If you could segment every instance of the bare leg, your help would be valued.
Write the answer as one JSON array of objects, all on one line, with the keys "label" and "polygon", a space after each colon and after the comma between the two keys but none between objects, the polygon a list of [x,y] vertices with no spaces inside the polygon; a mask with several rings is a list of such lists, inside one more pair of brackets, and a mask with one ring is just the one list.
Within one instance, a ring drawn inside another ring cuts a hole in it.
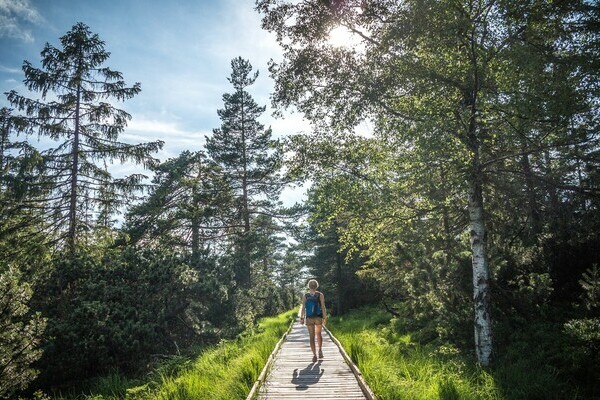
[{"label": "bare leg", "polygon": [[[323,340],[322,335],[322,325],[315,325],[315,333],[317,338],[319,351],[320,353],[322,349],[322,344]],[[313,352],[314,354],[314,349]]]},{"label": "bare leg", "polygon": [[312,325],[308,326],[307,324],[307,328],[309,332],[309,338],[310,346],[314,356],[316,356],[315,341],[315,325]]}]

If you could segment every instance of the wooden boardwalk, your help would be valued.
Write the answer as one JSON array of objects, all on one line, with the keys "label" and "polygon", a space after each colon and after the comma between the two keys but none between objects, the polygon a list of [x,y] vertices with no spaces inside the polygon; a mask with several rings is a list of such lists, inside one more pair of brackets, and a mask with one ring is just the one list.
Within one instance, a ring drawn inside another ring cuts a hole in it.
[{"label": "wooden boardwalk", "polygon": [[363,392],[355,374],[344,358],[340,349],[327,331],[323,329],[323,349],[324,357],[313,364],[309,341],[309,336],[306,327],[295,322],[274,358],[269,372],[258,394],[257,399],[284,400],[332,399],[360,400],[368,399]]}]

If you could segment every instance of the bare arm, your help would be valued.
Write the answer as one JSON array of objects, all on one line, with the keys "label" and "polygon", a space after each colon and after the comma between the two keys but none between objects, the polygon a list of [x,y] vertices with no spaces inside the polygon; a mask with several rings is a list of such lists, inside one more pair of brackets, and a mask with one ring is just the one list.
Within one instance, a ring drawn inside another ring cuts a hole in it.
[{"label": "bare arm", "polygon": [[320,298],[321,305],[323,317],[323,325],[326,325],[327,319],[327,311],[325,305],[324,295],[325,294],[321,293]]},{"label": "bare arm", "polygon": [[305,323],[304,322],[306,311],[305,305],[306,299],[305,295],[302,295],[301,302],[300,316],[301,324]]}]

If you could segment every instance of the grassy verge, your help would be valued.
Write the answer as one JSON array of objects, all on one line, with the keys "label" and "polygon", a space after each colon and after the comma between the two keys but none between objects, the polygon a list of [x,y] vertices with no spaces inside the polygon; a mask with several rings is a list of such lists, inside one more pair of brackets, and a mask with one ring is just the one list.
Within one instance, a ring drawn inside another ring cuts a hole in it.
[{"label": "grassy verge", "polygon": [[478,367],[471,356],[463,353],[453,345],[436,343],[420,344],[413,340],[414,333],[404,332],[396,328],[395,320],[387,313],[371,308],[366,308],[332,319],[328,326],[360,369],[369,385],[379,399],[384,400],[478,399],[573,399],[582,397],[575,396],[558,381],[556,371],[552,370],[533,354],[508,352],[511,356],[500,357],[493,369],[485,370]]},{"label": "grassy verge", "polygon": [[287,329],[298,310],[294,310],[276,316],[260,320],[258,328],[251,332],[247,332],[235,341],[222,341],[219,345],[206,349],[194,360],[180,359],[166,363],[153,373],[147,381],[143,383],[128,380],[116,373],[99,379],[89,395],[79,395],[74,398],[91,400],[142,399],[186,400],[197,399],[226,400],[245,399],[277,342]]}]

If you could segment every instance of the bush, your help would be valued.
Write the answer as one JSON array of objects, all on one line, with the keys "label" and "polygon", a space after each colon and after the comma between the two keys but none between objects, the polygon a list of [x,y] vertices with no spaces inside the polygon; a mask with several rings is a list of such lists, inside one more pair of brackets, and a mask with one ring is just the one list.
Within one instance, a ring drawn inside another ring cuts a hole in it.
[{"label": "bush", "polygon": [[66,259],[56,262],[54,272],[44,287],[36,291],[40,305],[49,317],[44,356],[40,362],[43,372],[39,383],[44,387],[92,377],[113,370],[132,372],[144,367],[154,354],[172,354],[194,343],[214,340],[220,336],[219,304],[227,300],[227,290],[221,290],[217,280],[209,270],[202,274],[188,265],[185,258],[150,250],[129,249],[116,253],[107,252],[102,258],[82,254],[74,259]]},{"label": "bush", "polygon": [[7,270],[0,274],[0,398],[10,398],[18,391],[26,388],[30,381],[34,379],[38,373],[31,365],[42,355],[39,345],[45,326],[45,319],[38,313],[30,313],[29,304],[32,293],[30,286],[21,279],[20,272],[16,268],[11,266]]}]

